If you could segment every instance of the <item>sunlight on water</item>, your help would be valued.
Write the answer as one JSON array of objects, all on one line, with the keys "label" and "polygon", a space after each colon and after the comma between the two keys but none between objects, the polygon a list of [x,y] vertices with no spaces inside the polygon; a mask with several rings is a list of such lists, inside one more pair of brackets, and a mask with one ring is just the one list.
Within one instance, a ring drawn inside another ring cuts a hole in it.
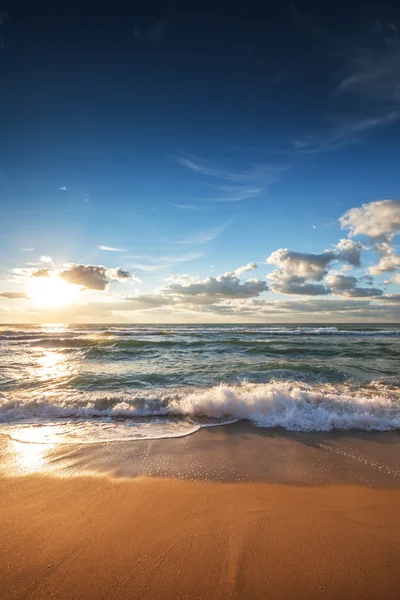
[{"label": "sunlight on water", "polygon": [[68,364],[63,354],[54,350],[39,350],[42,354],[38,358],[35,366],[31,368],[32,376],[43,381],[60,379],[69,373],[69,369]]},{"label": "sunlight on water", "polygon": [[42,328],[44,333],[57,333],[61,334],[66,332],[68,327],[61,323],[45,323],[47,324],[42,324],[41,327]]}]

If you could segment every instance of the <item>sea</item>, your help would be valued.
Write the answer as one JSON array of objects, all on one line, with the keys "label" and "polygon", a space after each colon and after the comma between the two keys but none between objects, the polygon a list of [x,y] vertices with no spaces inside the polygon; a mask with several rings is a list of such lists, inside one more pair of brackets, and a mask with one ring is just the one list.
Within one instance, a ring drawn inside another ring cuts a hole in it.
[{"label": "sea", "polygon": [[0,433],[22,442],[81,444],[178,437],[192,434],[201,428],[245,420],[260,428],[281,428],[292,431],[373,430],[400,430],[400,324],[278,325],[255,324],[197,325],[53,325],[0,326]]}]

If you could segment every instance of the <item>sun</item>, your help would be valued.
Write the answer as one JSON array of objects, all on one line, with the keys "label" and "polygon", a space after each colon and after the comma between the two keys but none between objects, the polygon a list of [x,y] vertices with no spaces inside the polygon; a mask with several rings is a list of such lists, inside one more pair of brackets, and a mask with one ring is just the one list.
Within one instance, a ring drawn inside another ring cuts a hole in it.
[{"label": "sun", "polygon": [[77,297],[78,291],[75,285],[68,284],[56,275],[51,275],[53,276],[36,278],[30,282],[30,287],[29,294],[32,302],[35,306],[48,307],[55,307],[67,305],[73,303]]}]

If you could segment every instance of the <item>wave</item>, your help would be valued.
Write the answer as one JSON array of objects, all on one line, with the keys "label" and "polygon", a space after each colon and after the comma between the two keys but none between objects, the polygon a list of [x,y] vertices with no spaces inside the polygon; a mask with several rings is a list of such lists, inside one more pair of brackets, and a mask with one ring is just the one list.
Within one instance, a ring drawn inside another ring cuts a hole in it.
[{"label": "wave", "polygon": [[358,429],[368,431],[377,430],[382,431],[400,429],[400,396],[398,388],[373,383],[363,388],[340,385],[321,384],[313,386],[300,382],[283,382],[273,381],[265,384],[244,384],[236,386],[222,385],[206,389],[162,391],[136,394],[130,393],[113,394],[85,393],[72,395],[67,393],[52,397],[0,397],[0,422],[6,424],[39,419],[110,419],[115,422],[121,419],[156,418],[163,417],[184,418],[201,425],[201,419],[211,419],[222,422],[246,419],[258,427],[279,427],[295,431],[322,431]]}]

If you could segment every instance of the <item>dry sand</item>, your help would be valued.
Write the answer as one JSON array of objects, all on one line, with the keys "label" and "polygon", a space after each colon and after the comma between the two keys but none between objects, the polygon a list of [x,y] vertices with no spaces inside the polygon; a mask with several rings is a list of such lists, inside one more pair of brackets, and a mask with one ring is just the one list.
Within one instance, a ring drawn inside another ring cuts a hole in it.
[{"label": "dry sand", "polygon": [[[26,599],[187,599],[396,599],[400,599],[400,495],[398,470],[391,457],[399,454],[398,436],[379,434],[315,437],[302,444],[300,436],[275,432],[265,435],[249,427],[239,426],[205,431],[185,439],[186,448],[194,447],[190,460],[203,460],[202,472],[216,473],[206,466],[231,447],[231,454],[237,454],[236,475],[229,480],[207,476],[208,482],[185,474],[184,466],[188,459],[182,451],[182,441],[156,442],[154,451],[148,451],[149,465],[156,464],[162,448],[169,457],[164,464],[178,464],[184,478],[141,475],[133,477],[112,477],[92,468],[91,475],[82,475],[88,465],[101,462],[92,448],[83,462],[84,449],[60,452],[60,468],[40,473],[18,475],[10,469],[0,479],[0,596],[1,600]],[[3,446],[3,462],[10,460],[10,449]],[[252,478],[243,482],[247,466]],[[111,457],[105,451],[109,471]],[[273,461],[273,470],[264,467]],[[120,461],[121,447],[115,455]]]}]

